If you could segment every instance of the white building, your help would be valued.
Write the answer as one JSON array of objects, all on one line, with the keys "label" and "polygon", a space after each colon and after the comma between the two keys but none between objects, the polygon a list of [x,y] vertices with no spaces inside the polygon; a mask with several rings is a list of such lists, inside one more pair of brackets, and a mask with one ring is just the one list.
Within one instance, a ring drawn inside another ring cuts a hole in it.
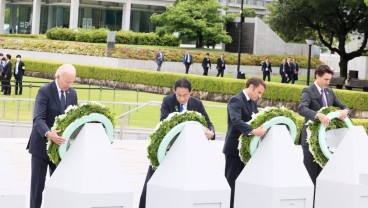
[{"label": "white building", "polygon": [[[107,28],[114,31],[123,30],[131,30],[137,32],[153,32],[156,28],[150,21],[150,16],[154,13],[161,13],[165,11],[165,6],[174,4],[175,0],[0,0],[0,33],[37,34],[42,34],[54,27],[81,28]],[[244,8],[255,8],[258,17],[263,17],[266,13],[266,4],[273,0],[244,0]],[[239,12],[242,0],[219,0],[221,3],[229,8],[228,12]]]}]

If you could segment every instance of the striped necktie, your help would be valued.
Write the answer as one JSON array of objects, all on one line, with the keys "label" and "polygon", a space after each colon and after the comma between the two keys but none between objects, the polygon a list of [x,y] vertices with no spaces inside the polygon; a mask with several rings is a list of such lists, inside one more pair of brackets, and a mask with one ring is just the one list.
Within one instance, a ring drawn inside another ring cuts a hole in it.
[{"label": "striped necktie", "polygon": [[61,111],[63,114],[66,108],[66,101],[64,93],[64,91],[60,91],[61,93],[60,105],[61,107]]}]

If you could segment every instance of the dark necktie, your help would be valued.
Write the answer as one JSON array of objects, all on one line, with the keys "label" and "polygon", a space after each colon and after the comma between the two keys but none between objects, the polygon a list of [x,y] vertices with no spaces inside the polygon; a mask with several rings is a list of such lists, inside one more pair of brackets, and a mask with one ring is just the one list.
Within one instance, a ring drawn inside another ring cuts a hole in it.
[{"label": "dark necktie", "polygon": [[325,95],[324,97],[325,94],[323,89],[321,89],[321,98],[323,106],[323,107],[327,107],[327,103],[325,99]]},{"label": "dark necktie", "polygon": [[66,108],[66,101],[64,93],[64,91],[60,91],[61,93],[60,105],[61,107],[61,111],[63,114]]},{"label": "dark necktie", "polygon": [[184,108],[182,104],[180,104],[179,112],[181,112],[185,109]]}]

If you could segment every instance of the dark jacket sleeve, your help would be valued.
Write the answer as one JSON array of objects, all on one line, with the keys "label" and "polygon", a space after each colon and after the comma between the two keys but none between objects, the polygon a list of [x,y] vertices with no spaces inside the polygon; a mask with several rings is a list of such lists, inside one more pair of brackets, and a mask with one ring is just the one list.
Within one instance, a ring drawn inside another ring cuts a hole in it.
[{"label": "dark jacket sleeve", "polygon": [[241,113],[243,107],[242,104],[243,103],[236,95],[229,100],[228,107],[228,113],[232,124],[235,129],[242,132],[242,134],[248,135],[253,129],[251,126],[244,121],[243,122],[241,115],[242,115],[242,111]]},{"label": "dark jacket sleeve", "polygon": [[[212,122],[211,122],[209,117],[206,111],[202,102],[200,101],[199,100],[198,108],[198,112],[202,114],[205,117],[209,130],[213,131],[215,133],[215,128]],[[211,140],[215,140],[215,135],[211,138]]]}]

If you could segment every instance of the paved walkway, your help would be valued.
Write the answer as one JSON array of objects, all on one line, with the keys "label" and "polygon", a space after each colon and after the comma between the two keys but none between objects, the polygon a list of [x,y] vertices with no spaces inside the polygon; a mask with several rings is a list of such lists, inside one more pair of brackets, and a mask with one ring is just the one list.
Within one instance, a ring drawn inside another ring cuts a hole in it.
[{"label": "paved walkway", "polygon": [[[126,175],[132,186],[134,194],[134,201],[133,206],[134,208],[138,207],[139,199],[145,178],[149,163],[146,150],[148,144],[148,140],[117,140],[112,144],[114,149],[117,153],[121,162],[120,165],[124,168]],[[27,198],[25,207],[29,207],[30,168],[30,162],[31,156],[25,149],[29,138],[0,138],[0,146],[5,150],[5,154],[8,154],[16,174],[24,188]],[[213,151],[213,155],[219,163],[221,167],[224,167],[224,157],[222,153],[223,141],[210,141],[210,146]]]}]

